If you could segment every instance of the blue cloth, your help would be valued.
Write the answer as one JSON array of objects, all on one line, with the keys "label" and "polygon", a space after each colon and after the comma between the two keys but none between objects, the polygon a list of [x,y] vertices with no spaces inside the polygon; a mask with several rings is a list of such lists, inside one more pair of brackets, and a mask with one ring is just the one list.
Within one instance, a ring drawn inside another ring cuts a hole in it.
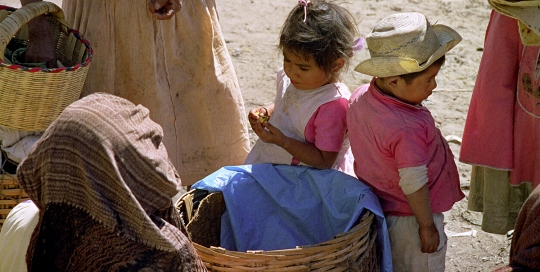
[{"label": "blue cloth", "polygon": [[392,271],[392,265],[389,238],[385,218],[378,199],[368,186],[356,178],[335,170],[322,170],[301,166],[259,164],[255,165],[229,166],[222,168],[193,185],[192,188],[206,190],[212,192],[222,191],[226,205],[226,212],[222,215],[221,230],[221,247],[234,251],[287,249],[302,245],[312,245],[333,239],[335,235],[349,230],[354,227],[365,208],[371,211],[376,215],[378,231],[378,241],[382,254],[381,271]]}]

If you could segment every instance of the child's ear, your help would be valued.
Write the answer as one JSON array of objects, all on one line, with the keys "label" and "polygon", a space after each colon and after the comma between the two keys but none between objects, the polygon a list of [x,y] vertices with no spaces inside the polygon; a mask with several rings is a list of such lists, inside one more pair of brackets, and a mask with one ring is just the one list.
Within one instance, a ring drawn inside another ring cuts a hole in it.
[{"label": "child's ear", "polygon": [[391,88],[396,88],[398,86],[399,80],[402,78],[398,76],[392,76],[387,78],[386,77],[387,83]]},{"label": "child's ear", "polygon": [[343,68],[345,64],[345,60],[344,58],[340,58],[335,61],[334,66],[332,72],[337,72],[342,68]]}]

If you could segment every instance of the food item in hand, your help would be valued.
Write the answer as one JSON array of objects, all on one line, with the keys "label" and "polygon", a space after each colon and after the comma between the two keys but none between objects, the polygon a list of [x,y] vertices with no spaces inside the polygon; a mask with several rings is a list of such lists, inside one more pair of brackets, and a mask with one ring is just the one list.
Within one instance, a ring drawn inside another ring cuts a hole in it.
[{"label": "food item in hand", "polygon": [[269,119],[269,116],[266,116],[264,113],[257,111],[254,113],[259,116],[259,119],[258,119],[260,123],[263,123]]},{"label": "food item in hand", "polygon": [[263,123],[269,119],[269,117],[264,115],[262,112],[260,115],[259,113],[259,122],[262,123]]}]

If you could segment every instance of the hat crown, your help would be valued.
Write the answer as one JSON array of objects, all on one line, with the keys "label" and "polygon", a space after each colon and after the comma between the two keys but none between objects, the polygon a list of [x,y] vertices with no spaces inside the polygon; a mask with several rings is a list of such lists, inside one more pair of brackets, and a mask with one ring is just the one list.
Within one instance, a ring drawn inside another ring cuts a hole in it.
[{"label": "hat crown", "polygon": [[430,57],[441,45],[436,33],[431,25],[423,14],[414,12],[395,14],[387,17],[380,21],[366,38],[366,40],[371,57],[396,57],[415,60],[420,64],[426,62]]}]

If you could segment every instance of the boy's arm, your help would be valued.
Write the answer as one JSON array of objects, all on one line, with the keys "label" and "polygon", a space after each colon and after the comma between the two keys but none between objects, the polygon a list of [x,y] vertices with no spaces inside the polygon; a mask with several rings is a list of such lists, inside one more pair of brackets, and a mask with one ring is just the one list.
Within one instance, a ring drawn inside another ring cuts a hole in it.
[{"label": "boy's arm", "polygon": [[433,218],[430,201],[430,193],[427,184],[428,179],[426,166],[421,166],[417,167],[399,169],[401,179],[399,184],[405,194],[419,226],[419,235],[422,242],[421,252],[426,253],[431,253],[436,251],[439,245],[440,239],[438,231],[434,223]]},{"label": "boy's arm", "polygon": [[410,206],[417,220],[419,227],[419,234],[422,244],[421,252],[426,253],[432,253],[436,251],[439,245],[440,239],[438,231],[434,223],[433,216],[431,209],[429,193],[429,189],[427,183],[417,191],[413,193],[406,196]]}]

